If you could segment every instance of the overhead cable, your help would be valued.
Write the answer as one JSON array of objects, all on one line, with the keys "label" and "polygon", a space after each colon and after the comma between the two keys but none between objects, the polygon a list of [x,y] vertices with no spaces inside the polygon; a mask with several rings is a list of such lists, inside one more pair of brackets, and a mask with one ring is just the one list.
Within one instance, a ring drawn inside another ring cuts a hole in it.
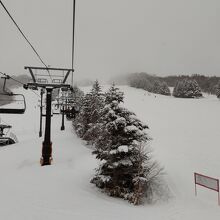
[{"label": "overhead cable", "polygon": [[76,0],[73,0],[73,25],[72,40],[72,87],[73,85],[73,72],[74,60],[74,56],[75,42],[75,14]]},{"label": "overhead cable", "polygon": [[[15,20],[5,6],[1,0],[0,1],[0,3],[8,15],[19,31],[26,41],[30,46],[41,62],[47,69],[48,67],[43,60],[37,51],[25,35]],[[49,70],[47,70],[50,77],[51,79],[51,76]]]}]

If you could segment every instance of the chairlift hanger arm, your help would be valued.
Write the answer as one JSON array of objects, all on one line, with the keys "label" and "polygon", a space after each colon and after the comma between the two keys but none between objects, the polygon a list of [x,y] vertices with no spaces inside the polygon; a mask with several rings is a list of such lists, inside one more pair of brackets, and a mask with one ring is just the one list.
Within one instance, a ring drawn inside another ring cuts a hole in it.
[{"label": "chairlift hanger arm", "polygon": [[7,95],[11,96],[14,94],[11,92],[9,92],[5,89],[6,85],[6,81],[11,78],[11,77],[5,74],[5,76],[0,78],[4,79],[4,82],[2,90],[4,92],[3,95]]}]

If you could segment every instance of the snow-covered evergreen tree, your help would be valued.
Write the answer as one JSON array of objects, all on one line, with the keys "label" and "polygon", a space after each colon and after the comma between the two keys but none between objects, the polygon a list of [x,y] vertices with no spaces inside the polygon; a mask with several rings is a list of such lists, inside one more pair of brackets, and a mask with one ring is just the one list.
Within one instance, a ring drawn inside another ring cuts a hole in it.
[{"label": "snow-covered evergreen tree", "polygon": [[82,100],[82,104],[80,112],[74,123],[74,126],[76,130],[76,133],[85,140],[87,140],[91,145],[98,134],[94,131],[94,127],[98,119],[100,118],[99,113],[104,104],[103,99],[103,95],[98,81],[96,80],[93,85],[92,89],[91,90],[88,94],[86,94]]},{"label": "snow-covered evergreen tree", "polygon": [[101,164],[95,176],[91,181],[93,183],[98,187],[102,189],[110,195],[123,198],[128,200],[135,204],[140,204],[145,195],[146,189],[154,171],[157,169],[156,163],[151,164],[149,154],[145,153],[144,149],[150,139],[145,131],[148,127],[137,118],[136,115],[125,108],[119,103],[123,103],[123,93],[113,85],[106,94],[105,102],[105,106],[101,112],[101,116],[97,129],[101,131],[99,138],[95,141],[96,150],[93,152],[100,161],[101,159]]},{"label": "snow-covered evergreen tree", "polygon": [[77,106],[80,106],[81,104],[81,98],[82,98],[84,94],[82,90],[81,90],[75,85],[72,90],[72,98]]},{"label": "snow-covered evergreen tree", "polygon": [[91,123],[96,123],[99,118],[99,113],[104,104],[104,99],[103,95],[99,82],[96,80],[93,85],[92,89],[90,93],[90,102],[91,100],[90,107],[91,117],[90,119]]},{"label": "snow-covered evergreen tree", "polygon": [[173,91],[173,95],[174,97],[187,98],[197,98],[202,97],[202,93],[200,88],[198,84],[195,80],[187,79],[183,79],[185,80],[178,81],[175,86]]},{"label": "snow-covered evergreen tree", "polygon": [[90,118],[89,110],[90,102],[90,94],[86,94],[81,97],[80,111],[73,122],[73,125],[75,129],[77,135],[81,138],[83,137],[85,133],[88,129],[88,126]]},{"label": "snow-covered evergreen tree", "polygon": [[90,115],[88,123],[88,128],[85,133],[83,137],[84,140],[88,141],[88,143],[92,145],[98,137],[99,135],[99,130],[97,129],[97,125],[98,121],[100,118],[100,112],[101,110],[104,106],[104,96],[101,89],[99,82],[96,80],[93,85],[92,89],[90,93],[90,109],[87,110],[90,112]]},{"label": "snow-covered evergreen tree", "polygon": [[167,96],[171,95],[170,90],[166,82],[155,81],[153,84],[152,88],[152,92],[158,94],[167,95]]},{"label": "snow-covered evergreen tree", "polygon": [[217,98],[220,98],[220,80],[216,86],[216,92]]}]

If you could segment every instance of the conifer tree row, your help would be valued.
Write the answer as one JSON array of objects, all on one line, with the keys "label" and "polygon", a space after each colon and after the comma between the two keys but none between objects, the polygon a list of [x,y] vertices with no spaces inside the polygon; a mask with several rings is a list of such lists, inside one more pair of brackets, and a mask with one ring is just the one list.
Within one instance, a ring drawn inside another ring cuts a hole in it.
[{"label": "conifer tree row", "polygon": [[90,92],[84,95],[80,112],[73,124],[77,134],[91,145],[93,145],[94,149],[93,152],[100,161],[100,165],[97,169],[95,175],[92,179],[91,182],[111,196],[123,198],[135,204],[139,204],[143,202],[144,198],[149,196],[148,192],[154,179],[158,176],[161,170],[157,162],[155,162],[151,159],[149,147],[148,146],[150,139],[145,130],[149,127],[139,120],[134,113],[123,107],[124,94],[117,88],[113,84],[111,87],[106,93],[102,93],[99,83],[96,80]]},{"label": "conifer tree row", "polygon": [[201,89],[198,84],[195,80],[185,79],[184,80],[178,81],[175,86],[173,91],[173,95],[174,97],[183,98],[197,98],[202,97],[202,94]]}]

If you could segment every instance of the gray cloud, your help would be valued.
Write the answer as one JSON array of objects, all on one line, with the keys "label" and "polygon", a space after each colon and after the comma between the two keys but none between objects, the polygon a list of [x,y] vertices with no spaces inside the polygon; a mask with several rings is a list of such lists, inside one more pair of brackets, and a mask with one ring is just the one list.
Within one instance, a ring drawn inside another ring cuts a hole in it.
[{"label": "gray cloud", "polygon": [[[108,78],[113,75],[122,73],[144,71],[163,75],[165,74],[200,73],[210,75],[220,75],[219,61],[220,39],[219,23],[220,19],[220,2],[215,0],[104,0],[77,0],[76,5],[76,34],[75,73],[77,78]],[[56,67],[71,67],[71,40],[72,0],[21,0],[17,1],[9,0],[4,2],[14,17],[43,58],[47,64]],[[2,9],[0,7],[0,71],[19,74],[24,73],[23,65],[41,65],[33,53]]]}]

